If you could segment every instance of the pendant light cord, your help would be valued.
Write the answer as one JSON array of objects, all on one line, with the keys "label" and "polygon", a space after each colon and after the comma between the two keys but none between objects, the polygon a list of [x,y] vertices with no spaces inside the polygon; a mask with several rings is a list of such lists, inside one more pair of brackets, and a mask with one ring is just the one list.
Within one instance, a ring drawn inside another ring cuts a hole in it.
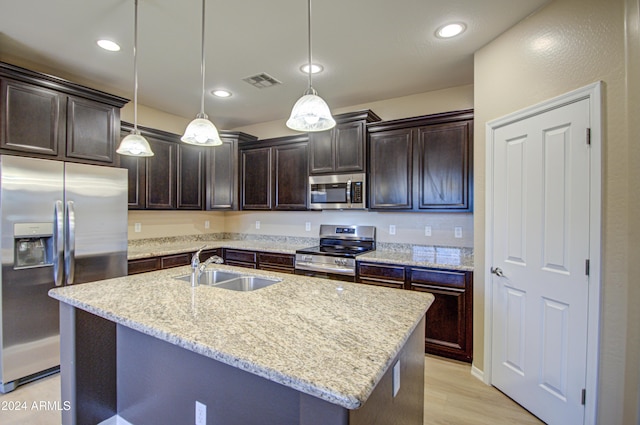
[{"label": "pendant light cord", "polygon": [[202,28],[201,51],[201,66],[202,82],[201,105],[201,114],[204,115],[204,108],[205,86],[205,1],[207,0],[202,0]]},{"label": "pendant light cord", "polygon": [[138,133],[137,126],[137,104],[138,82],[137,57],[138,19],[138,0],[135,0],[134,25],[134,44],[133,48],[134,52],[134,133]]},{"label": "pendant light cord", "polygon": [[311,0],[308,0],[308,65],[308,71],[309,89],[313,88],[312,87],[312,64],[311,41]]}]

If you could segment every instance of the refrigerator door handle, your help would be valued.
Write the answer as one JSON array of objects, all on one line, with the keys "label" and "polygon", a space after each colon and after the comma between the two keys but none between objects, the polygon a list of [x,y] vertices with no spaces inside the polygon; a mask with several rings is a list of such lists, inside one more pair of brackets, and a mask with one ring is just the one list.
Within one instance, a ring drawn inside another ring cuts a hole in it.
[{"label": "refrigerator door handle", "polygon": [[64,226],[63,203],[59,199],[54,205],[53,251],[53,269],[55,286],[61,286],[63,282],[64,260]]},{"label": "refrigerator door handle", "polygon": [[64,254],[66,279],[65,280],[65,285],[70,285],[74,283],[75,259],[75,216],[74,201],[68,201],[66,211],[66,228]]}]

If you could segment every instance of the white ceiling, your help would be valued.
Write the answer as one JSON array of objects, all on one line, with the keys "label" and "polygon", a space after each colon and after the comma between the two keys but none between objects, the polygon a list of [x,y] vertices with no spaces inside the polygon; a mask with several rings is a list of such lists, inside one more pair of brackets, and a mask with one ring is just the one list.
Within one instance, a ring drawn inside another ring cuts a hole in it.
[{"label": "white ceiling", "polygon": [[[313,61],[321,63],[326,70],[314,77],[314,86],[332,109],[473,83],[473,53],[549,0],[315,0],[312,4],[312,39]],[[233,92],[233,97],[223,100],[207,94],[204,110],[219,128],[224,129],[287,118],[293,104],[306,89],[307,77],[298,68],[307,61],[307,1],[301,0],[206,0],[206,90],[225,88]],[[112,87],[133,99],[133,0],[0,0],[0,58],[15,58],[81,77],[101,88]],[[199,111],[201,84],[200,70],[201,0],[139,0],[138,66],[139,70],[139,103],[190,119]],[[437,39],[433,34],[440,24],[455,21],[465,22],[468,30],[458,38],[446,40]],[[281,81],[282,85],[259,90],[241,80],[263,71]],[[97,47],[95,41],[100,38],[111,38],[124,48],[118,53],[107,52]]]}]

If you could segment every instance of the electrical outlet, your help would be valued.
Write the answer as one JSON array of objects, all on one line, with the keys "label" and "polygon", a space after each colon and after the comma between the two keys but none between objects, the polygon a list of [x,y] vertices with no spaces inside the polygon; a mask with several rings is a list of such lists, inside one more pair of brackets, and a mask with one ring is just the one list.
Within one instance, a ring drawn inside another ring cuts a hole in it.
[{"label": "electrical outlet", "polygon": [[455,227],[454,230],[454,234],[455,238],[462,238],[462,227]]},{"label": "electrical outlet", "polygon": [[205,229],[209,229],[210,227],[210,221],[208,220],[207,219],[204,223],[204,227]]},{"label": "electrical outlet", "polygon": [[256,229],[260,229],[260,221],[256,221],[255,223],[255,227]]},{"label": "electrical outlet", "polygon": [[424,235],[427,236],[432,236],[432,230],[431,226],[425,226],[425,230]]},{"label": "electrical outlet", "polygon": [[305,231],[310,231],[311,229],[311,224],[310,222],[306,222],[305,225]]},{"label": "electrical outlet", "polygon": [[195,405],[195,425],[206,425],[206,405],[196,400]]},{"label": "electrical outlet", "polygon": [[141,223],[135,223],[134,226],[134,232],[138,233],[141,232]]},{"label": "electrical outlet", "polygon": [[396,233],[396,226],[394,225],[390,225],[389,228],[389,234],[391,235],[395,235]]},{"label": "electrical outlet", "polygon": [[400,361],[399,359],[393,367],[393,398],[397,395],[400,388]]}]

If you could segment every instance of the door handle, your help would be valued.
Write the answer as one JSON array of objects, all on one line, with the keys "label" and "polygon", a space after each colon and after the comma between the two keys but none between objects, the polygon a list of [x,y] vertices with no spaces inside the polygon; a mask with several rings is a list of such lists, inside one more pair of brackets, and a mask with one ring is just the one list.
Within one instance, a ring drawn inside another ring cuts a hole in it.
[{"label": "door handle", "polygon": [[75,216],[74,201],[68,201],[67,203],[65,237],[65,244],[64,255],[65,259],[66,285],[70,285],[74,283],[75,263]]},{"label": "door handle", "polygon": [[491,273],[496,275],[499,277],[504,277],[504,274],[501,268],[497,267],[493,268],[491,268]]},{"label": "door handle", "polygon": [[54,217],[53,240],[53,269],[55,286],[61,286],[63,281],[64,261],[64,224],[63,205],[62,201],[56,201],[54,205]]}]

